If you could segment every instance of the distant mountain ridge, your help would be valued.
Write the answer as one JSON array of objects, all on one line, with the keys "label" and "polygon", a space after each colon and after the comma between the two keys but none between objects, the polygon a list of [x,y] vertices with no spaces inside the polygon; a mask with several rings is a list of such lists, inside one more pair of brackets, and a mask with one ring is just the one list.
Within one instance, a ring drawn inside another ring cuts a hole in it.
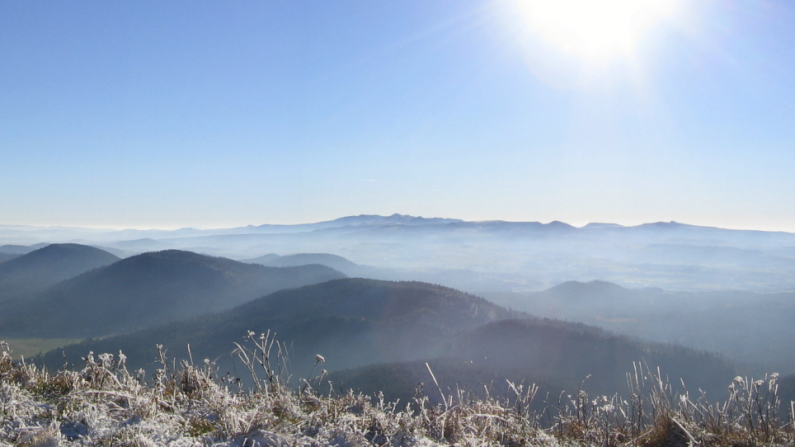
[{"label": "distant mountain ridge", "polygon": [[0,302],[38,292],[59,282],[93,269],[109,265],[119,260],[116,256],[96,248],[77,244],[52,244],[0,263]]},{"label": "distant mountain ridge", "polygon": [[410,269],[397,269],[381,268],[357,264],[341,256],[325,253],[304,253],[282,256],[272,253],[255,258],[241,261],[269,266],[293,266],[313,264],[325,265],[341,272],[351,277],[391,281],[416,281],[443,285],[465,291],[466,287],[455,287],[460,285],[484,283],[484,275],[487,281],[493,279],[486,275],[477,272],[462,270],[458,270],[438,272],[426,272]]},{"label": "distant mountain ridge", "polygon": [[244,261],[273,267],[284,267],[314,264],[324,265],[339,271],[349,276],[361,276],[362,271],[367,269],[341,256],[325,253],[300,253],[289,255],[281,256],[274,254],[269,254],[256,258]]},{"label": "distant mountain ridge", "polygon": [[5,245],[0,246],[0,253],[23,255],[35,250],[50,245],[45,243],[46,244],[35,244],[31,246],[17,245],[13,244]]},{"label": "distant mountain ridge", "polygon": [[[548,222],[470,221],[397,215],[388,216],[360,215],[321,222],[292,225],[254,225],[224,229],[134,230],[100,230],[65,228],[0,227],[0,243],[32,243],[40,240],[71,241],[106,248],[123,257],[147,251],[170,249],[194,251],[236,259],[251,259],[266,253],[332,253],[376,269],[387,269],[417,272],[417,278],[477,293],[500,291],[525,292],[543,289],[567,280],[583,281],[597,278],[623,285],[635,285],[687,291],[738,289],[771,292],[795,290],[795,233],[724,229],[671,222],[658,222],[633,226],[599,223],[577,227],[558,221]],[[404,280],[404,275],[370,271],[368,276]]]},{"label": "distant mountain ridge", "polygon": [[630,290],[616,284],[605,281],[594,280],[586,283],[575,281],[568,281],[555,286],[544,292],[539,292],[539,294],[544,293],[548,294],[574,296],[580,299],[583,295],[604,294],[621,294]]},{"label": "distant mountain ridge", "polygon": [[116,334],[230,308],[261,296],[286,288],[291,288],[346,277],[341,273],[321,265],[279,268],[242,263],[224,258],[211,257],[183,251],[169,250],[133,256],[58,284],[24,303],[7,302],[0,317],[0,335],[11,335],[29,337],[79,338]]},{"label": "distant mountain ridge", "polygon": [[73,232],[75,238],[82,237],[99,237],[95,240],[112,240],[125,241],[133,244],[143,242],[146,238],[154,241],[165,238],[173,238],[207,236],[229,234],[255,234],[262,231],[311,231],[320,229],[344,227],[397,225],[410,226],[418,226],[460,224],[464,226],[485,227],[530,227],[562,229],[574,229],[582,231],[643,232],[650,230],[663,230],[676,232],[687,231],[695,231],[714,234],[720,233],[753,234],[759,236],[789,236],[795,238],[795,234],[781,231],[741,230],[726,229],[718,227],[702,226],[673,222],[654,222],[631,226],[609,223],[591,223],[579,228],[560,221],[552,221],[546,224],[534,221],[508,221],[498,220],[468,221],[461,219],[404,215],[396,213],[388,216],[374,215],[348,216],[322,222],[295,224],[265,224],[216,229],[199,229],[190,227],[173,230],[139,230],[135,229],[113,230],[99,230],[76,227],[47,227],[0,225],[0,240],[13,239],[15,235],[25,236],[28,240],[32,234],[48,234],[59,240]]},{"label": "distant mountain ridge", "polygon": [[[323,222],[296,225],[299,226],[311,226],[315,229],[319,229],[332,227],[353,226],[378,225],[407,225],[411,226],[418,225],[437,225],[442,224],[464,222],[462,219],[438,218],[426,218],[419,216],[402,215],[396,213],[390,216],[370,215],[349,216]],[[262,228],[273,227],[273,225],[264,224],[255,228]]]}]

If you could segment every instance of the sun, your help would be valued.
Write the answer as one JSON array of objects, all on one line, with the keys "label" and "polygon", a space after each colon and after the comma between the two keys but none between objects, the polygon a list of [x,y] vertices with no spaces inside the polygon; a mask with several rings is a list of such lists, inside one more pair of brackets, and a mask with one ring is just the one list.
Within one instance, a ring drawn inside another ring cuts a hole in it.
[{"label": "sun", "polygon": [[680,0],[517,0],[516,5],[527,31],[562,51],[593,61],[607,60],[615,57],[634,53],[640,40],[657,22],[672,17],[678,11]]}]

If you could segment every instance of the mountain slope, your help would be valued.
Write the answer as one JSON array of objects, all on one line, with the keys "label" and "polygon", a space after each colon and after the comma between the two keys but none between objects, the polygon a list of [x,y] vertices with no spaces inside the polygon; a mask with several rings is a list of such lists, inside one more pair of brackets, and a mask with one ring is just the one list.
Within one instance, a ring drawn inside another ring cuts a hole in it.
[{"label": "mountain slope", "polygon": [[279,267],[296,266],[314,264],[324,265],[344,273],[350,276],[358,276],[357,274],[362,268],[357,264],[341,256],[325,253],[301,253],[284,256],[267,255],[248,261],[268,266]]},{"label": "mountain slope", "polygon": [[689,388],[707,390],[713,397],[718,393],[722,394],[736,372],[729,364],[713,355],[681,347],[657,344],[643,343],[597,330],[592,327],[582,325],[578,327],[552,320],[527,321],[512,320],[485,325],[456,338],[448,354],[452,357],[471,360],[474,364],[487,365],[493,368],[512,370],[523,370],[544,378],[554,377],[558,380],[572,384],[577,383],[590,375],[588,382],[591,388],[603,394],[625,389],[626,373],[633,370],[633,362],[644,361],[652,368],[660,367],[665,374],[674,380],[683,379]]},{"label": "mountain slope", "polygon": [[59,282],[96,268],[106,266],[120,259],[115,256],[97,248],[76,244],[51,244],[0,264],[0,301],[6,300],[40,291]]},{"label": "mountain slope", "polygon": [[[703,389],[711,397],[720,397],[737,371],[720,358],[680,347],[642,343],[607,333],[595,327],[558,321],[539,320],[498,307],[480,298],[450,289],[417,282],[389,282],[359,279],[343,279],[279,292],[250,302],[225,312],[102,340],[91,340],[48,353],[45,357],[45,363],[56,368],[63,363],[62,350],[70,362],[77,362],[87,352],[124,352],[131,368],[145,367],[151,371],[157,343],[163,344],[171,356],[186,357],[188,344],[194,359],[217,359],[221,372],[241,376],[245,370],[239,361],[235,364],[229,354],[249,330],[259,334],[270,330],[289,347],[292,374],[297,378],[306,376],[312,368],[316,353],[327,358],[323,368],[333,372],[353,368],[361,368],[331,376],[336,384],[376,391],[380,388],[394,397],[405,397],[424,373],[422,359],[433,359],[448,387],[459,385],[482,390],[482,380],[494,381],[499,386],[510,380],[544,383],[549,391],[567,390],[572,393],[586,376],[589,392],[612,394],[626,389],[626,373],[633,370],[633,362],[645,361],[652,368],[659,366],[675,385],[681,376],[690,389]],[[430,382],[426,376],[426,390],[430,394]]]},{"label": "mountain slope", "polygon": [[242,259],[241,262],[265,265],[269,262],[280,257],[280,256],[274,253],[268,253],[270,254],[263,255],[255,258],[247,259]]},{"label": "mountain slope", "polygon": [[574,321],[597,326],[612,332],[652,341],[677,344],[720,354],[737,362],[757,365],[760,372],[775,372],[787,374],[795,372],[795,346],[791,341],[795,335],[795,328],[791,323],[795,317],[795,293],[756,293],[743,291],[706,292],[692,293],[650,288],[629,289],[611,283],[596,281],[585,283],[570,281],[540,292],[523,294],[495,293],[485,295],[499,304],[544,317]]},{"label": "mountain slope", "polygon": [[[635,362],[641,362],[654,370],[658,367],[675,389],[681,388],[680,378],[690,390],[702,389],[712,401],[725,398],[725,387],[738,373],[735,367],[714,355],[677,346],[642,342],[615,335],[590,326],[572,324],[554,320],[498,320],[452,338],[442,357],[430,360],[434,374],[444,390],[451,395],[458,387],[484,397],[484,384],[494,396],[506,392],[506,379],[518,383],[541,385],[541,395],[557,396],[563,390],[572,395],[583,382],[586,390],[593,395],[609,395],[627,391],[626,373],[635,371]],[[382,390],[388,400],[411,398],[418,383],[425,382],[425,391],[435,401],[438,393],[423,362],[400,362],[373,365],[332,373],[329,380],[345,389],[352,389],[372,394]]]},{"label": "mountain slope", "polygon": [[0,252],[0,262],[4,262],[22,256],[18,254],[7,253]]},{"label": "mountain slope", "polygon": [[[283,290],[222,313],[150,329],[127,335],[78,344],[65,349],[68,358],[75,362],[89,350],[96,352],[123,350],[134,367],[141,366],[155,358],[155,344],[161,343],[174,352],[183,352],[189,343],[195,357],[222,358],[224,367],[229,368],[228,353],[247,331],[263,333],[269,330],[276,331],[278,339],[292,345],[292,361],[297,371],[310,367],[316,353],[320,353],[328,358],[327,369],[342,369],[373,363],[414,359],[437,355],[447,340],[456,333],[474,328],[488,322],[522,315],[502,308],[477,297],[443,287],[413,282],[392,282],[358,279],[342,279],[290,290]],[[62,363],[61,351],[48,354],[48,362]]]},{"label": "mountain slope", "polygon": [[143,254],[125,259],[104,268],[90,272],[52,287],[24,305],[9,302],[0,320],[0,331],[5,335],[32,337],[89,337],[125,332],[229,308],[275,291],[345,277],[341,273],[324,266],[315,265],[285,268],[267,267],[175,250]]}]

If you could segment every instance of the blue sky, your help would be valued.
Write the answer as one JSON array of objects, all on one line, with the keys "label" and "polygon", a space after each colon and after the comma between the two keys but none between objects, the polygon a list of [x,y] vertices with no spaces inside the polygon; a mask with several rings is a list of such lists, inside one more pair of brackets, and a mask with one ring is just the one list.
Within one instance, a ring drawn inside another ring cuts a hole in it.
[{"label": "blue sky", "polygon": [[60,225],[151,228],[210,227],[318,221],[354,214],[406,214],[463,218],[636,224],[660,220],[738,228],[795,231],[795,5],[787,1],[683,0],[676,15],[662,19],[645,31],[631,56],[615,56],[595,64],[535,39],[511,1],[362,1],[0,2],[0,224]]}]

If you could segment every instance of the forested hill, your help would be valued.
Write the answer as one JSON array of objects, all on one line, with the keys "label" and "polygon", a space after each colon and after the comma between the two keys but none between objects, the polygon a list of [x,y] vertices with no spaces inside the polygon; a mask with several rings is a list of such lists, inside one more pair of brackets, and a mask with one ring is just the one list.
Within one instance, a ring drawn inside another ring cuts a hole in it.
[{"label": "forested hill", "polygon": [[[92,340],[48,353],[44,359],[50,367],[63,365],[62,350],[69,361],[78,364],[86,352],[124,352],[131,368],[143,367],[151,371],[157,354],[156,345],[161,343],[172,357],[186,357],[189,344],[194,358],[217,360],[221,374],[243,375],[244,367],[231,353],[235,342],[242,343],[249,330],[256,336],[269,330],[288,347],[292,375],[300,379],[310,372],[317,353],[325,357],[324,369],[335,371],[360,367],[365,368],[338,376],[348,387],[360,386],[369,392],[384,391],[403,396],[417,384],[412,382],[423,370],[417,371],[418,360],[434,359],[449,380],[446,385],[476,385],[481,378],[493,378],[503,385],[506,379],[531,381],[572,391],[589,375],[589,390],[607,394],[626,390],[626,373],[632,371],[634,362],[646,361],[651,368],[659,367],[676,385],[681,376],[693,390],[703,388],[712,397],[722,392],[737,372],[734,367],[715,356],[669,345],[647,344],[610,334],[591,326],[552,320],[543,320],[502,308],[478,297],[447,288],[419,282],[394,282],[359,279],[342,279],[290,290],[284,290],[221,313],[101,340]],[[391,377],[389,387],[384,387],[380,377]]]},{"label": "forested hill", "polygon": [[[638,371],[643,377],[648,367],[656,374],[657,366],[676,392],[683,392],[682,383],[690,390],[703,390],[710,402],[726,398],[726,387],[738,373],[738,369],[718,356],[673,345],[642,342],[606,332],[594,327],[544,319],[496,321],[457,335],[437,358],[411,362],[392,362],[333,372],[328,379],[344,391],[350,389],[370,394],[383,392],[387,400],[411,400],[418,383],[425,382],[425,392],[436,402],[439,395],[424,362],[429,360],[435,376],[446,394],[452,394],[461,389],[485,399],[485,391],[502,397],[507,389],[506,379],[520,385],[534,383],[541,386],[541,397],[549,393],[554,400],[562,390],[573,395],[581,385],[590,395],[609,395],[627,392],[627,373]],[[544,398],[535,403],[544,406]]]},{"label": "forested hill", "polygon": [[0,320],[0,335],[22,337],[91,337],[122,333],[172,321],[190,318],[198,315],[230,308],[281,289],[297,287],[344,277],[342,273],[321,265],[281,268],[267,267],[177,250],[170,250],[143,254],[124,259],[104,268],[92,271],[54,286],[25,303],[6,301]]},{"label": "forested hill", "polygon": [[[155,344],[162,344],[175,353],[184,352],[189,343],[196,357],[229,359],[228,354],[248,331],[263,333],[269,330],[276,331],[278,338],[293,346],[292,361],[299,370],[314,359],[314,354],[321,353],[328,358],[327,369],[339,369],[392,360],[414,359],[437,355],[452,335],[494,321],[527,315],[507,310],[478,297],[451,289],[418,282],[393,282],[359,279],[342,279],[295,289],[283,290],[222,313],[141,331],[132,334],[69,346],[65,350],[69,360],[76,362],[89,351],[99,352],[124,350],[132,366],[142,366],[155,359]],[[59,350],[47,355],[47,362],[55,367],[64,363]]]},{"label": "forested hill", "polygon": [[499,304],[539,316],[596,325],[608,331],[652,341],[677,344],[720,354],[734,361],[756,365],[761,371],[788,374],[795,372],[795,345],[792,341],[795,334],[795,292],[757,293],[746,291],[691,292],[673,291],[656,288],[627,288],[604,281],[579,282],[569,281],[543,291],[527,293],[492,293],[485,296]]},{"label": "forested hill", "polygon": [[0,252],[0,262],[4,262],[21,256],[22,255],[10,253]]},{"label": "forested hill", "polygon": [[633,362],[643,362],[652,368],[660,367],[666,377],[670,377],[677,388],[681,378],[691,390],[701,389],[709,392],[709,397],[724,397],[725,387],[738,372],[733,366],[718,356],[673,345],[643,342],[602,331],[586,325],[578,325],[547,319],[534,321],[513,320],[488,324],[456,337],[448,353],[451,357],[470,360],[474,364],[503,370],[524,371],[545,378],[555,377],[559,381],[574,384],[588,377],[589,389],[605,394],[626,389],[626,373],[633,371]]},{"label": "forested hill", "polygon": [[0,263],[0,301],[27,295],[43,290],[59,282],[96,268],[106,266],[119,260],[119,258],[105,251],[93,247],[76,244],[52,244]]}]

